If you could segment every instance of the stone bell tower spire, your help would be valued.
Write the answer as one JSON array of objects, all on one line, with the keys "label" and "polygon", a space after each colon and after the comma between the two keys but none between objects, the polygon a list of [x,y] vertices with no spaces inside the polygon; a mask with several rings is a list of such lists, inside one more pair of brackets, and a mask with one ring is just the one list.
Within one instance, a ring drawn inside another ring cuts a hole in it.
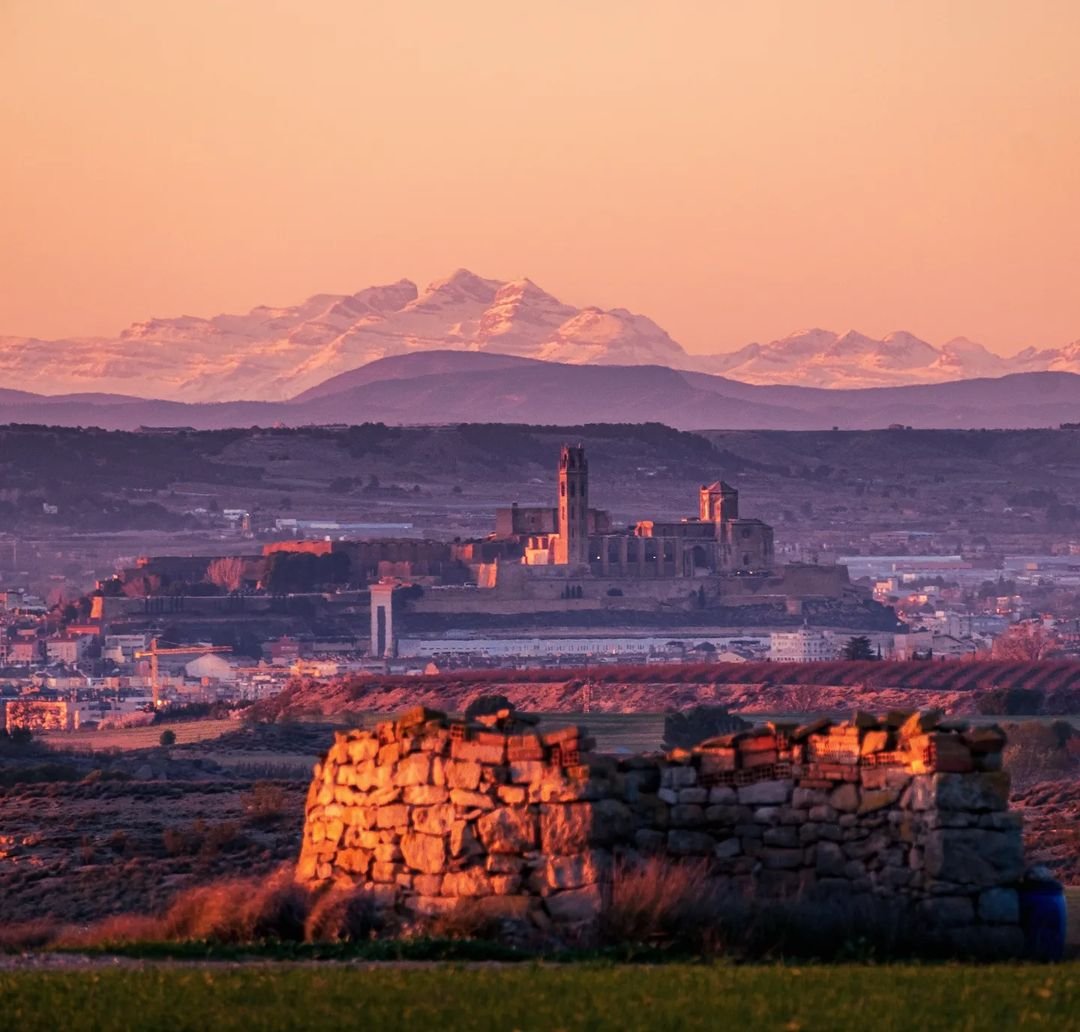
[{"label": "stone bell tower spire", "polygon": [[555,555],[556,564],[585,564],[588,560],[588,467],[584,447],[564,445],[561,449],[558,476],[558,538]]}]

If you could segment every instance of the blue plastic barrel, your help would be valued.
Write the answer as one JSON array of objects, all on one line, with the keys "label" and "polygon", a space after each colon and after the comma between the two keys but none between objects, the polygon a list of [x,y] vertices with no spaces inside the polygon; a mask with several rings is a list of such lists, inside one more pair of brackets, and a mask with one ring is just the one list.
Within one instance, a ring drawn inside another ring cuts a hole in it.
[{"label": "blue plastic barrel", "polygon": [[1047,962],[1061,961],[1065,952],[1067,919],[1064,887],[1056,881],[1036,881],[1022,884],[1019,894],[1021,923],[1024,932],[1027,956],[1032,959]]}]

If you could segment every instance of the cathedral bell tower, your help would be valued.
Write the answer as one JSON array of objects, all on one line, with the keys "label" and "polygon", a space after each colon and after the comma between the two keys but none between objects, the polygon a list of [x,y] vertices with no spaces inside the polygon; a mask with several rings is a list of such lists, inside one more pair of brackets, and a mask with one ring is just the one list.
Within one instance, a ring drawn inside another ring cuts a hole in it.
[{"label": "cathedral bell tower", "polygon": [[561,450],[558,477],[558,537],[555,553],[555,563],[561,565],[588,564],[588,468],[584,447],[564,445]]},{"label": "cathedral bell tower", "polygon": [[739,518],[738,491],[722,480],[709,485],[702,485],[699,492],[699,517],[702,522],[720,523]]}]

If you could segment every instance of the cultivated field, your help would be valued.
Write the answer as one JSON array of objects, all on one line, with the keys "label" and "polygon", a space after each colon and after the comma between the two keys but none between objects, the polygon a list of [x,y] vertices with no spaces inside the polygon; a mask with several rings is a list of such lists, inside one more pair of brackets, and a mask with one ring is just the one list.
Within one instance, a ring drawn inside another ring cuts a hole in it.
[{"label": "cultivated field", "polygon": [[229,719],[184,721],[108,730],[94,730],[46,733],[40,738],[54,749],[95,752],[114,750],[135,750],[156,747],[164,730],[172,730],[176,736],[176,745],[182,745],[216,738],[237,728],[237,721]]}]

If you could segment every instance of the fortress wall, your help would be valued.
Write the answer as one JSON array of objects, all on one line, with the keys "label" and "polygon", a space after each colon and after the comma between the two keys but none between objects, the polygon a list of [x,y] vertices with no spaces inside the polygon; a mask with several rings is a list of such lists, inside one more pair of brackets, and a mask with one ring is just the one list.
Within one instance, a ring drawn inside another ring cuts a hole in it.
[{"label": "fortress wall", "polygon": [[801,728],[770,726],[706,741],[691,751],[620,758],[594,755],[585,729],[573,727],[541,734],[506,710],[481,725],[466,725],[420,707],[371,731],[340,732],[310,783],[297,879],[308,883],[365,885],[384,906],[419,915],[444,914],[466,899],[489,916],[528,920],[542,927],[589,928],[609,901],[620,869],[650,855],[704,860],[721,888],[751,907],[799,902],[879,905],[900,912],[930,938],[958,949],[1013,956],[1022,949],[1016,885],[1024,872],[1020,816],[1007,810],[1008,778],[1000,769],[1004,736],[999,729],[940,724],[934,714],[896,714],[880,720],[864,715],[845,725],[824,720]]}]

